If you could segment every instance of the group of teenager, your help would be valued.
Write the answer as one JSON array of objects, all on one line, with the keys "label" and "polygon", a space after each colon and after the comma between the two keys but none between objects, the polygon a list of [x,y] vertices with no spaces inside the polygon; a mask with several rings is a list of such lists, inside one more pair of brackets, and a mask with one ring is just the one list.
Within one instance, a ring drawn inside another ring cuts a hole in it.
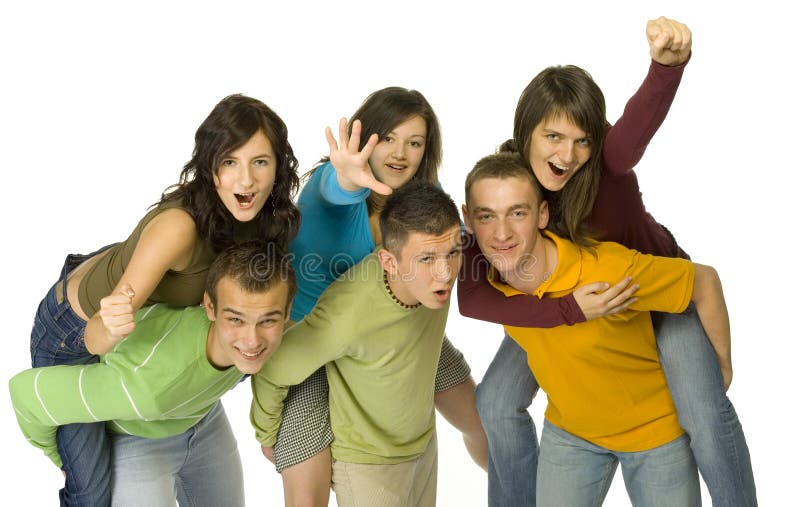
[{"label": "group of teenager", "polygon": [[[31,340],[32,367],[10,379],[12,401],[22,433],[65,473],[60,503],[69,505],[244,505],[243,475],[237,445],[219,398],[249,375],[253,397],[250,418],[262,450],[283,476],[285,505],[327,506],[332,488],[341,506],[435,506],[437,465],[436,410],[461,433],[474,462],[488,471],[488,506],[601,505],[619,463],[632,504],[646,506],[701,505],[698,467],[715,506],[756,506],[755,485],[745,436],[726,392],[732,378],[729,321],[719,278],[712,268],[691,262],[669,231],[646,212],[633,169],[668,112],[691,52],[692,35],[684,24],[663,17],[648,22],[646,31],[652,63],[645,79],[614,126],[607,124],[603,94],[586,71],[574,66],[548,67],[532,80],[518,100],[512,138],[478,162],[466,177],[463,215],[438,183],[442,144],[437,117],[422,93],[395,86],[371,93],[349,120],[341,119],[337,136],[326,130],[330,151],[308,174],[301,191],[297,165],[284,122],[265,103],[239,94],[224,98],[198,128],[191,161],[125,240],[87,255],[70,255],[36,313]],[[505,338],[477,389],[466,360],[444,334],[450,299],[457,280],[461,314],[504,325]],[[540,442],[527,408],[541,385],[548,401]]]}]

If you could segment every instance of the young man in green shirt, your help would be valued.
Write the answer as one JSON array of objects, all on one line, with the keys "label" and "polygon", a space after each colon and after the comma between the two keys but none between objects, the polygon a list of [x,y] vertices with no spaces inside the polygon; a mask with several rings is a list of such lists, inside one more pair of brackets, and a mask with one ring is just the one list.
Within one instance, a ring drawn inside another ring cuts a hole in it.
[{"label": "young man in green shirt", "polygon": [[392,193],[379,217],[383,244],[335,281],[322,295],[312,312],[286,332],[281,349],[252,381],[254,396],[251,416],[258,440],[266,447],[274,446],[281,419],[282,404],[290,385],[298,384],[324,364],[329,384],[330,417],[334,438],[331,448],[333,459],[333,487],[339,505],[403,506],[434,505],[436,492],[436,451],[434,397],[434,381],[445,328],[450,296],[461,263],[461,233],[458,209],[448,195],[431,184],[412,181]]},{"label": "young man in green shirt", "polygon": [[296,284],[289,260],[271,244],[251,243],[224,251],[210,267],[203,307],[173,308],[158,304],[142,309],[135,314],[136,330],[97,363],[88,365],[44,367],[27,370],[10,379],[10,391],[20,427],[31,444],[42,449],[57,467],[61,465],[56,442],[56,428],[63,424],[106,421],[113,441],[113,505],[159,505],[178,502],[194,505],[244,505],[242,470],[235,439],[218,398],[241,381],[242,374],[255,374],[278,349]]}]

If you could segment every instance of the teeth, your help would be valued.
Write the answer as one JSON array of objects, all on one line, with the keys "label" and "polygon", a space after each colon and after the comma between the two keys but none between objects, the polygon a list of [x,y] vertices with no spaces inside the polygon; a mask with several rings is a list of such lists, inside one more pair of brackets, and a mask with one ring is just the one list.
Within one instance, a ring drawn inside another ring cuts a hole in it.
[{"label": "teeth", "polygon": [[253,358],[258,356],[259,354],[260,356],[261,351],[253,353],[249,353],[242,351],[239,352],[246,357],[248,357]]}]

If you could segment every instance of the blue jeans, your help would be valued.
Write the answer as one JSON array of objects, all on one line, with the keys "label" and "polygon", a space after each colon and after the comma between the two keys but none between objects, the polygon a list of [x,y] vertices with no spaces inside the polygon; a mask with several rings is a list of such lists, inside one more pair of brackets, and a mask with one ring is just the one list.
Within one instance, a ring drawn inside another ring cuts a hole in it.
[{"label": "blue jeans", "polygon": [[539,507],[561,506],[582,507],[601,506],[613,479],[618,463],[622,465],[622,473],[629,498],[633,506],[663,507],[692,507],[701,505],[700,490],[697,468],[685,434],[670,442],[652,449],[636,452],[614,452],[598,446],[560,429],[545,421],[542,436],[537,473],[537,503]]},{"label": "blue jeans", "polygon": [[[111,460],[110,447],[103,422],[89,424],[76,424],[60,426],[57,431],[57,445],[63,464],[62,469],[66,475],[65,486],[59,492],[61,506],[108,506],[111,501]],[[86,322],[74,313],[67,300],[66,293],[66,276],[83,261],[109,247],[105,247],[97,252],[87,255],[68,255],[58,280],[47,293],[37,309],[31,336],[31,358],[33,367],[95,363],[99,360],[98,356],[91,355],[86,349],[83,338]]]},{"label": "blue jeans", "polygon": [[242,466],[235,438],[221,404],[219,401],[198,424],[181,434],[161,439],[149,439],[130,435],[116,434],[111,436],[113,447],[113,494],[112,505],[116,507],[138,506],[159,507],[174,506],[176,498],[180,506],[225,506],[236,507],[245,505]]},{"label": "blue jeans", "polygon": [[[731,403],[723,389],[717,358],[692,307],[682,314],[653,314],[658,348],[680,423],[691,439],[691,447],[715,507],[757,505],[755,487],[748,449],[741,426]],[[539,386],[527,365],[527,354],[507,335],[476,391],[476,403],[489,443],[489,503],[490,507],[535,505],[536,482],[531,472],[536,466],[537,445],[535,429],[527,410]]]}]

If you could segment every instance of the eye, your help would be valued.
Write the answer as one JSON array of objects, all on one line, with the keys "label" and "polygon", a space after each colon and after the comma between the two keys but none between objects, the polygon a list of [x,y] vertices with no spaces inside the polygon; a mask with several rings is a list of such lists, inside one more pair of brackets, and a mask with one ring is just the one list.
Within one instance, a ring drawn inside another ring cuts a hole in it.
[{"label": "eye", "polygon": [[525,217],[527,216],[527,212],[523,210],[516,210],[512,212],[512,216],[515,217]]},{"label": "eye", "polygon": [[242,320],[240,318],[236,317],[230,317],[226,319],[233,324],[238,324],[242,323]]},{"label": "eye", "polygon": [[272,318],[268,318],[259,322],[259,325],[263,327],[269,327],[277,323],[277,319]]},{"label": "eye", "polygon": [[235,165],[235,160],[231,159],[226,159],[221,162],[221,167],[229,167]]},{"label": "eye", "polygon": [[265,159],[258,159],[253,162],[253,163],[258,166],[268,166],[269,164],[269,160]]},{"label": "eye", "polygon": [[434,258],[433,256],[427,255],[429,256],[424,256],[419,258],[419,262],[425,264],[427,264],[433,262]]},{"label": "eye", "polygon": [[591,146],[592,143],[590,138],[583,138],[578,140],[578,144],[579,144],[586,147]]},{"label": "eye", "polygon": [[493,217],[489,214],[484,214],[478,214],[476,218],[477,218],[478,221],[483,222],[487,222]]},{"label": "eye", "polygon": [[382,137],[381,142],[386,142],[386,143],[394,141],[393,140],[393,139],[390,135],[386,135]]},{"label": "eye", "polygon": [[457,249],[451,250],[448,255],[450,258],[454,258],[460,255],[461,253],[461,249],[459,248]]},{"label": "eye", "polygon": [[555,141],[559,139],[560,136],[558,134],[552,133],[547,133],[546,135],[545,133],[545,138],[551,141]]},{"label": "eye", "polygon": [[412,147],[419,148],[420,148],[424,146],[424,144],[420,141],[412,141],[409,143]]}]

